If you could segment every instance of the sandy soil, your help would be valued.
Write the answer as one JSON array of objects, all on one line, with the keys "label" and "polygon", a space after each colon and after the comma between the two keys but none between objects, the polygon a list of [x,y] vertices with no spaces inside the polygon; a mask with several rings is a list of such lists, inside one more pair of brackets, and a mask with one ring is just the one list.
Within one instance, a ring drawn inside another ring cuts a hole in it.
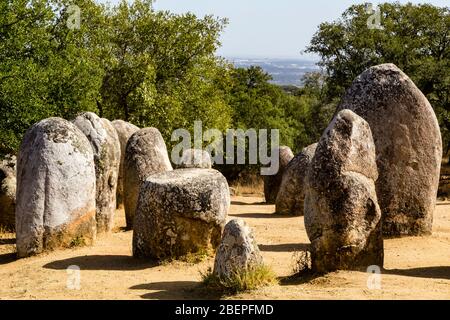
[{"label": "sandy soil", "polygon": [[[256,237],[264,256],[266,263],[271,265],[281,280],[279,284],[251,292],[224,298],[233,299],[450,299],[450,203],[439,203],[436,209],[433,235],[429,237],[406,238],[385,240],[385,268],[382,272],[382,286],[380,290],[368,290],[367,285],[368,275],[364,272],[339,271],[307,281],[300,279],[283,279],[293,273],[295,252],[306,248],[309,242],[305,231],[302,217],[283,217],[272,214],[274,206],[262,204],[262,197],[234,197],[229,219],[237,217],[245,219],[256,231]],[[193,299],[218,298],[200,287],[201,273],[214,264],[211,258],[199,264],[176,262],[158,266],[150,262],[136,260],[131,257],[131,246],[132,232],[123,232],[124,218],[123,211],[117,211],[117,225],[113,234],[99,238],[95,246],[63,250],[25,259],[15,260],[14,234],[0,234],[0,299]],[[67,289],[68,274],[66,268],[71,265],[80,266],[81,282],[80,290]]]}]

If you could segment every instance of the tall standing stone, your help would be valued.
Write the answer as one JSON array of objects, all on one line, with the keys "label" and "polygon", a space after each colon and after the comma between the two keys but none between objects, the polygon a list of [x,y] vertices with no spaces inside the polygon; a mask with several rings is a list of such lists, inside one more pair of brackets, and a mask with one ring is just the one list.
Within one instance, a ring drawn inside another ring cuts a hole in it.
[{"label": "tall standing stone", "polygon": [[367,266],[374,265],[383,266],[383,245],[381,219],[381,213],[377,200],[375,185],[378,175],[376,163],[375,147],[368,123],[350,110],[342,110],[337,114],[323,134],[319,142],[307,174],[305,206],[305,227],[311,243],[311,257],[313,270],[317,272],[325,272],[341,269],[347,270],[360,269],[366,270]]},{"label": "tall standing stone", "polygon": [[123,185],[123,177],[124,163],[126,147],[128,140],[131,136],[131,135],[139,130],[137,126],[122,120],[113,120],[112,124],[116,130],[120,143],[121,154],[120,161],[117,190],[116,197],[116,204],[118,208],[123,202],[124,192]]},{"label": "tall standing stone", "polygon": [[16,192],[16,156],[7,156],[4,160],[0,161],[0,226],[10,230],[13,230],[15,227],[15,214]]},{"label": "tall standing stone", "polygon": [[124,191],[125,189],[124,200],[127,228],[132,229],[138,199],[140,186],[145,179],[154,174],[172,170],[172,166],[169,159],[166,145],[161,134],[157,128],[145,128],[136,132],[129,138],[126,149],[124,168]]},{"label": "tall standing stone", "polygon": [[88,140],[78,128],[71,123],[61,118],[50,118],[41,121],[30,128],[25,135],[19,153],[17,165],[17,188],[16,221],[17,251],[19,257],[24,257],[40,253],[45,250],[52,250],[59,247],[67,247],[78,243],[91,244],[95,238],[96,232],[95,207],[95,171],[93,153]]},{"label": "tall standing stone", "polygon": [[270,204],[274,204],[280,187],[285,168],[287,167],[288,163],[292,160],[294,156],[292,151],[289,147],[285,146],[281,146],[279,149],[279,168],[278,172],[274,175],[268,175],[264,176],[264,192],[266,203]]},{"label": "tall standing stone", "polygon": [[314,155],[317,146],[317,142],[305,148],[289,162],[283,174],[281,185],[276,200],[276,213],[281,214],[303,216],[304,212],[305,184],[305,178],[310,163]]},{"label": "tall standing stone", "polygon": [[120,157],[120,144],[118,136],[114,128],[107,119],[102,119],[92,112],[86,112],[75,118],[73,122],[85,135],[88,139],[92,147],[94,154],[96,178],[96,209],[97,232],[102,233],[111,231],[114,223],[114,215],[116,207],[116,194]]},{"label": "tall standing stone", "polygon": [[343,99],[338,110],[350,109],[367,121],[371,128],[377,152],[377,163],[380,176],[376,185],[378,197],[383,217],[383,230],[385,235],[391,236],[424,235],[431,233],[433,217],[439,181],[439,175],[442,156],[442,143],[439,125],[433,109],[427,99],[406,74],[392,64],[382,64],[368,69],[357,77]]}]

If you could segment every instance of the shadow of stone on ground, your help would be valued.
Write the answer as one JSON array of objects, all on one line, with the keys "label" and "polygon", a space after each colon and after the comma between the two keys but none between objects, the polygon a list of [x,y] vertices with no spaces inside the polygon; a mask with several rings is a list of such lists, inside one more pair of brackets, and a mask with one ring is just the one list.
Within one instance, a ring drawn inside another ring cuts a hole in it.
[{"label": "shadow of stone on ground", "polygon": [[450,280],[450,266],[438,266],[434,267],[427,267],[407,269],[383,269],[382,274],[398,275],[410,277],[429,278]]},{"label": "shadow of stone on ground", "polygon": [[129,289],[138,290],[148,290],[155,291],[141,295],[141,298],[146,299],[180,300],[186,299],[189,300],[216,300],[220,298],[221,294],[212,290],[207,290],[200,282],[190,281],[166,281],[162,282],[157,282],[133,286]]},{"label": "shadow of stone on ground", "polygon": [[77,265],[83,270],[140,270],[158,266],[158,262],[154,261],[134,258],[132,256],[118,255],[92,255],[88,256],[80,256],[51,262],[43,266],[44,268],[60,270],[67,269],[68,266],[73,265]]}]

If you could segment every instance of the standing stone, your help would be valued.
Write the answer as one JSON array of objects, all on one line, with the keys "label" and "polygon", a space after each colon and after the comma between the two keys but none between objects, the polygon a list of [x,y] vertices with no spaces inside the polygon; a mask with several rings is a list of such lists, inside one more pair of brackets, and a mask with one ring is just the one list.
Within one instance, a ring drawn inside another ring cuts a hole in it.
[{"label": "standing stone", "polygon": [[332,121],[321,137],[307,174],[305,206],[305,225],[308,236],[311,242],[311,257],[313,270],[317,272],[325,272],[341,269],[347,270],[360,269],[366,270],[367,266],[374,265],[383,266],[383,245],[380,209],[377,200],[375,185],[378,175],[376,163],[375,147],[368,123],[350,110],[341,110]]},{"label": "standing stone", "polygon": [[9,230],[14,230],[15,226],[15,214],[16,192],[16,157],[8,155],[4,160],[0,161],[0,226],[5,228]]},{"label": "standing stone", "polygon": [[116,196],[116,204],[118,208],[123,203],[124,194],[123,183],[123,175],[126,146],[127,143],[132,134],[138,131],[139,129],[138,127],[130,123],[126,122],[122,120],[113,120],[112,124],[116,130],[120,143],[120,148],[121,152],[119,172],[118,179],[117,191]]},{"label": "standing stone", "polygon": [[17,251],[19,257],[24,257],[40,253],[45,250],[52,250],[59,247],[66,247],[81,243],[92,244],[96,234],[95,205],[95,172],[93,152],[88,140],[76,126],[62,118],[48,118],[34,125],[27,131],[21,146],[17,164],[17,188],[16,221]]},{"label": "standing stone", "polygon": [[225,227],[220,245],[217,249],[214,266],[214,274],[222,279],[230,278],[233,273],[237,273],[251,269],[263,265],[263,259],[253,234],[252,230],[244,220],[240,219],[235,219],[228,222]]},{"label": "standing stone", "polygon": [[212,167],[212,162],[210,154],[208,152],[204,150],[194,149],[189,149],[184,151],[181,159],[180,162],[179,168],[200,168],[211,169]]},{"label": "standing stone", "polygon": [[142,183],[146,178],[153,174],[172,170],[172,166],[170,162],[166,146],[162,136],[158,129],[154,128],[145,128],[136,132],[129,138],[126,149],[124,167],[124,191],[125,189],[124,200],[127,229],[132,229],[139,194],[139,190]]},{"label": "standing stone", "polygon": [[443,161],[441,165],[440,181],[439,183],[438,196],[439,196],[445,199],[445,198],[450,199],[450,163],[448,163],[448,159],[447,157],[447,161]]},{"label": "standing stone", "polygon": [[204,252],[215,248],[219,245],[223,229],[225,225],[230,202],[228,184],[224,176],[218,171],[211,169],[179,169],[152,175],[145,180],[141,187],[134,223],[133,242],[133,256],[138,257],[148,257],[156,259],[179,258],[189,253]]},{"label": "standing stone", "polygon": [[120,144],[118,136],[114,128],[107,119],[102,119],[92,112],[85,112],[74,119],[73,122],[86,136],[90,142],[94,153],[96,180],[96,211],[97,233],[105,233],[111,231],[114,223],[114,215],[116,207],[116,193],[119,167],[120,157]]},{"label": "standing stone", "polygon": [[380,176],[376,185],[378,198],[383,216],[383,230],[385,235],[390,236],[423,235],[430,234],[432,230],[432,223],[439,181],[439,175],[442,156],[442,144],[439,126],[434,112],[429,102],[408,76],[392,64],[382,64],[368,69],[355,79],[351,87],[347,92],[338,110],[350,109],[367,121],[371,128],[377,152],[377,163]]},{"label": "standing stone", "polygon": [[279,168],[278,172],[274,175],[268,175],[264,176],[264,192],[266,203],[270,204],[274,204],[279,190],[283,175],[284,171],[288,164],[293,158],[294,156],[290,148],[286,146],[280,146],[279,149]]},{"label": "standing stone", "polygon": [[281,214],[303,216],[304,210],[305,187],[304,182],[309,165],[314,155],[317,146],[317,142],[305,148],[296,156],[291,160],[285,169],[280,187],[276,200],[276,213]]}]

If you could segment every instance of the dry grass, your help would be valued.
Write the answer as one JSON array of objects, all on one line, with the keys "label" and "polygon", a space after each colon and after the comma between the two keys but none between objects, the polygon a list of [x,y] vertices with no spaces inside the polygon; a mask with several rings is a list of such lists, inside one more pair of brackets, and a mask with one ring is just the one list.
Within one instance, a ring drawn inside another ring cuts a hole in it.
[{"label": "dry grass", "polygon": [[255,173],[250,175],[246,175],[245,177],[241,177],[231,183],[230,187],[234,192],[234,196],[244,196],[251,195],[264,196],[264,185],[263,178]]},{"label": "dry grass", "polygon": [[232,273],[230,277],[224,278],[218,277],[210,267],[206,273],[201,273],[203,285],[208,289],[222,292],[228,294],[234,294],[242,292],[254,290],[264,286],[273,285],[279,283],[271,267],[264,265],[260,265],[252,268],[242,270],[238,270]]}]

